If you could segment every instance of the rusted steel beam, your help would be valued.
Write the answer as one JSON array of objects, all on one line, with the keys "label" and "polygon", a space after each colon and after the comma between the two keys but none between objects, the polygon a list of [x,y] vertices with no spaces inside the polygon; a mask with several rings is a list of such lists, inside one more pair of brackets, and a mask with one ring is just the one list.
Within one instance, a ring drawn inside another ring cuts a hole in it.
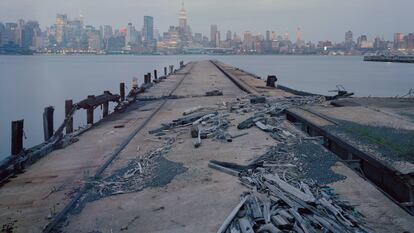
[{"label": "rusted steel beam", "polygon": [[66,100],[65,103],[65,117],[67,118],[66,123],[66,134],[72,133],[73,131],[73,117],[71,116],[72,114],[72,108],[74,108],[72,100]]},{"label": "rusted steel beam", "polygon": [[84,109],[95,108],[109,101],[112,102],[119,102],[120,96],[121,95],[112,94],[109,92],[104,93],[104,94],[96,96],[88,96],[88,98],[81,101],[76,104],[78,110],[79,109]]},{"label": "rusted steel beam", "polygon": [[11,142],[11,154],[14,156],[16,156],[20,154],[23,150],[23,134],[24,120],[19,120],[15,121],[12,121],[11,126],[12,133]]}]

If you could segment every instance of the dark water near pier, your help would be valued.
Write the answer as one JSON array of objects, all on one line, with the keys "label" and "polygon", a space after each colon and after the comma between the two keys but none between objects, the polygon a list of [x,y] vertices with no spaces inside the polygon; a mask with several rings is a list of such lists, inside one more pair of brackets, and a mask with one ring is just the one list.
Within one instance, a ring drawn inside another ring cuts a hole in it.
[{"label": "dark water near pier", "polygon": [[[293,88],[321,94],[328,94],[328,90],[335,89],[335,84],[342,84],[349,90],[355,92],[357,96],[388,96],[405,95],[414,85],[414,64],[376,63],[363,62],[361,57],[286,56],[130,56],[0,56],[0,159],[10,154],[10,121],[20,119],[24,119],[26,139],[24,143],[27,148],[43,141],[42,115],[44,107],[51,105],[55,107],[55,129],[62,122],[64,115],[64,99],[72,99],[76,102],[91,94],[100,95],[105,89],[117,94],[120,81],[129,86],[133,77],[137,77],[141,84],[144,74],[157,69],[159,73],[163,73],[162,67],[173,64],[177,67],[180,60],[189,61],[194,60],[217,59],[264,77],[268,74],[277,74],[280,83]],[[75,117],[75,127],[85,124],[86,116],[85,111],[80,111]],[[99,111],[96,112],[95,120],[100,119]]]}]

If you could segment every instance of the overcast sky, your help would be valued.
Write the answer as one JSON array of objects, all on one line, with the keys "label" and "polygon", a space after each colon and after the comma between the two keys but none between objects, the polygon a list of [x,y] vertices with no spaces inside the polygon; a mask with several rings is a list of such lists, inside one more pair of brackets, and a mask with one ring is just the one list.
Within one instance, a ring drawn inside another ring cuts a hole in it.
[{"label": "overcast sky", "polygon": [[[188,22],[194,32],[201,32],[209,36],[210,24],[217,24],[224,38],[225,31],[230,30],[234,32],[241,33],[247,30],[257,33],[265,34],[266,30],[276,31],[279,35],[287,30],[293,39],[296,27],[301,27],[304,40],[309,41],[328,40],[343,41],[345,31],[352,30],[355,37],[361,34],[366,34],[371,38],[377,35],[384,36],[385,39],[392,39],[394,31],[406,33],[414,31],[413,17],[414,0],[184,0],[188,15]],[[181,0],[0,0],[0,22],[15,21],[20,18],[38,20],[42,28],[54,23],[56,13],[66,13],[72,18],[82,14],[85,19],[85,23],[97,26],[107,24],[117,27],[124,27],[130,21],[138,28],[142,27],[144,14],[154,16],[155,26],[162,32],[167,30],[169,25],[177,25]]]}]

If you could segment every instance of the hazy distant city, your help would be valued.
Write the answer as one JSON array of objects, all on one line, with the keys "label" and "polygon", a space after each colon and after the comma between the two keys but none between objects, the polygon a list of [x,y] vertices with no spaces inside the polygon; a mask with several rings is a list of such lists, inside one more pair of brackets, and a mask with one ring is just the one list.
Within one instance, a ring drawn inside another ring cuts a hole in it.
[{"label": "hazy distant city", "polygon": [[83,16],[73,17],[66,14],[56,14],[55,24],[42,28],[36,20],[19,20],[15,22],[0,22],[0,54],[32,54],[36,53],[53,54],[152,54],[156,55],[185,54],[289,54],[320,55],[359,55],[375,53],[413,54],[414,49],[414,33],[405,34],[400,32],[395,33],[393,41],[386,40],[382,37],[369,38],[365,35],[356,35],[351,31],[344,32],[344,41],[336,42],[325,39],[317,42],[307,41],[299,26],[295,34],[291,35],[287,32],[266,31],[262,34],[257,34],[247,31],[241,34],[220,28],[220,25],[214,24],[210,25],[210,35],[205,35],[193,31],[187,19],[187,12],[183,4],[179,11],[177,25],[170,26],[167,32],[160,32],[154,25],[155,18],[151,16],[143,16],[143,26],[126,23],[125,27],[115,28],[109,25],[96,26],[85,24]]}]

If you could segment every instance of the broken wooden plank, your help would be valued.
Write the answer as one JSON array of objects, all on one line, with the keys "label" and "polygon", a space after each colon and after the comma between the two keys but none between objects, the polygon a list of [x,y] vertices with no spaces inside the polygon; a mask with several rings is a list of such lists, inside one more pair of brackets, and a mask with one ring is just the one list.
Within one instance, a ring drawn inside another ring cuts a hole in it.
[{"label": "broken wooden plank", "polygon": [[215,161],[210,161],[208,165],[208,167],[215,169],[230,175],[234,176],[239,177],[240,173],[237,171],[220,165],[216,163],[213,162]]},{"label": "broken wooden plank", "polygon": [[236,215],[244,204],[245,204],[249,197],[249,195],[245,195],[247,196],[244,196],[238,205],[236,206],[225,220],[221,226],[218,230],[217,233],[224,233],[227,229],[230,224],[233,220]]},{"label": "broken wooden plank", "polygon": [[266,174],[262,176],[267,180],[271,181],[275,183],[284,191],[293,195],[301,200],[305,202],[315,202],[316,200],[314,197],[307,194],[292,186],[286,182],[280,179],[278,175],[276,174]]}]

